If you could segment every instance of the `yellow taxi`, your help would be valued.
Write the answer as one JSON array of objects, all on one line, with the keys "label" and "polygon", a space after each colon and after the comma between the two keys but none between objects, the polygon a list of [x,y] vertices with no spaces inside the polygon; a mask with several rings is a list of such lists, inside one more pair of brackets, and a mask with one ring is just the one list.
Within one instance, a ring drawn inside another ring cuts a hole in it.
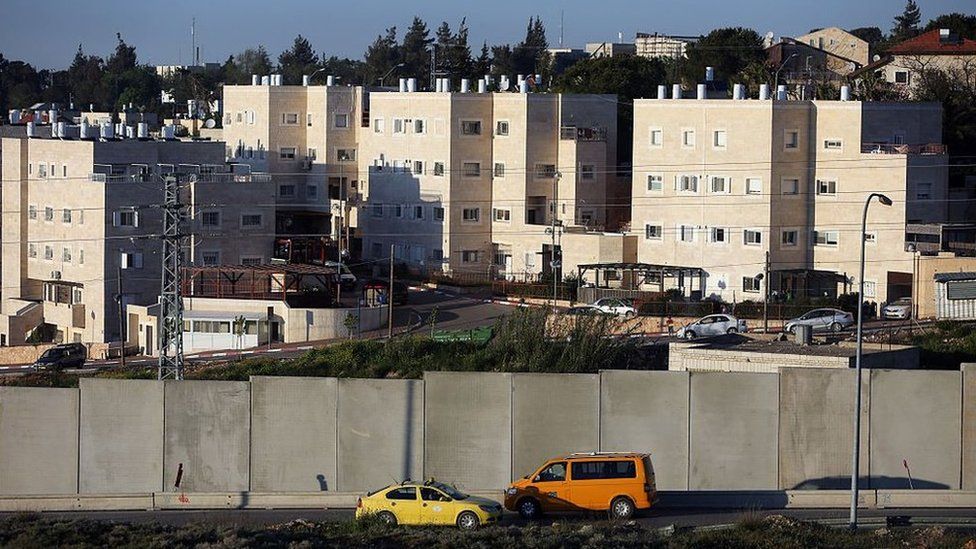
[{"label": "yellow taxi", "polygon": [[430,480],[423,483],[407,482],[391,485],[360,498],[357,503],[356,519],[372,514],[389,525],[454,525],[464,530],[472,530],[486,524],[496,523],[501,520],[502,510],[500,503],[489,499],[467,495],[445,484]]}]

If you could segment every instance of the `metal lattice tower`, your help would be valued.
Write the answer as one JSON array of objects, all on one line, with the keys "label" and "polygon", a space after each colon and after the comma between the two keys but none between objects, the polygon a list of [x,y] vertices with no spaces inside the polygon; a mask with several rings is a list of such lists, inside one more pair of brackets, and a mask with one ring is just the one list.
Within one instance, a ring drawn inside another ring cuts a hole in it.
[{"label": "metal lattice tower", "polygon": [[180,186],[177,176],[164,176],[164,186],[162,246],[162,266],[160,311],[158,379],[183,379],[183,308],[181,290],[182,250],[185,236],[182,231],[186,210],[180,199]]}]

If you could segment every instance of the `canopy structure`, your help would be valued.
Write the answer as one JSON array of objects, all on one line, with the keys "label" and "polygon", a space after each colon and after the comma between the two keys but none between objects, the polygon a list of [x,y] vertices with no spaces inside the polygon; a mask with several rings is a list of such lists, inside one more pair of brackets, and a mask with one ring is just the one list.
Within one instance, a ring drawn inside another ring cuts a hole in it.
[{"label": "canopy structure", "polygon": [[268,264],[266,265],[230,265],[185,267],[182,272],[182,296],[187,297],[198,297],[248,299],[278,299],[289,302],[304,296],[315,296],[317,301],[325,300],[332,301],[335,286],[340,283],[337,268],[304,264]]},{"label": "canopy structure", "polygon": [[595,263],[578,265],[579,280],[581,285],[587,272],[592,270],[595,274],[595,285],[601,288],[601,271],[603,275],[603,283],[608,282],[607,272],[620,273],[621,279],[633,289],[639,289],[642,284],[652,284],[658,286],[658,290],[662,293],[666,290],[665,279],[676,279],[676,283],[671,286],[683,289],[687,286],[689,292],[693,291],[695,286],[695,279],[698,279],[697,288],[701,293],[705,286],[705,270],[698,267],[653,264],[647,263]]}]

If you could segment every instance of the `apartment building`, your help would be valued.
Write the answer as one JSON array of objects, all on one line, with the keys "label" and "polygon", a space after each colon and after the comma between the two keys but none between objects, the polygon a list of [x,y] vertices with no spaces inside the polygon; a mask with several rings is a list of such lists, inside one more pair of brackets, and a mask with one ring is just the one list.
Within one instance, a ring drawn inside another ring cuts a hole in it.
[{"label": "apartment building", "polygon": [[822,50],[838,57],[851,60],[860,66],[864,66],[870,63],[870,46],[868,42],[842,29],[834,27],[819,29],[803,35],[795,37],[796,41],[806,44],[818,50]]},{"label": "apartment building", "polygon": [[368,96],[361,87],[330,85],[278,85],[277,74],[265,78],[265,85],[256,77],[251,85],[224,86],[223,138],[227,144],[226,156],[229,162],[247,164],[255,171],[270,173],[276,185],[277,207],[274,229],[279,237],[275,256],[300,262],[325,259],[326,249],[337,244],[349,250],[348,237],[358,224],[358,207],[361,203],[361,178],[358,169],[358,139],[366,110]]},{"label": "apartment building", "polygon": [[527,93],[469,93],[445,92],[381,92],[370,95],[370,127],[361,138],[360,170],[368,173],[368,203],[361,220],[364,236],[364,256],[376,259],[387,257],[392,245],[396,260],[427,269],[455,273],[473,272],[515,278],[534,278],[551,270],[553,217],[557,225],[557,247],[561,236],[573,226],[575,239],[587,234],[595,244],[606,227],[607,177],[616,162],[616,99],[612,96]]},{"label": "apartment building", "polygon": [[123,305],[156,303],[160,290],[161,241],[163,189],[162,176],[175,175],[182,180],[181,194],[191,216],[186,229],[192,233],[187,258],[192,264],[268,263],[273,241],[274,196],[269,177],[229,169],[224,162],[224,143],[142,139],[86,138],[21,138],[3,138],[2,265],[0,300],[0,343],[6,345],[23,344],[27,334],[41,323],[54,325],[61,341],[100,342],[117,341],[120,333],[117,297],[121,270]]},{"label": "apartment building", "polygon": [[644,57],[653,58],[658,57],[675,59],[685,57],[688,45],[697,42],[700,37],[684,36],[673,36],[656,33],[644,33],[640,32],[636,34],[635,43],[635,54]]},{"label": "apartment building", "polygon": [[927,70],[939,70],[956,79],[967,82],[971,81],[971,75],[976,65],[976,40],[967,39],[947,29],[934,29],[888,48],[884,57],[862,69],[865,72],[872,71],[904,92],[906,96],[911,97]]},{"label": "apartment building", "polygon": [[[684,99],[645,99],[635,101],[633,205],[633,230],[639,233],[639,260],[656,266],[703,268],[702,296],[728,300],[763,299],[768,282],[770,290],[795,295],[832,295],[857,289],[861,214],[867,196],[873,192],[883,193],[894,201],[890,207],[874,202],[868,215],[865,299],[880,302],[911,294],[912,253],[905,250],[906,223],[937,223],[947,218],[947,162],[941,142],[941,105],[925,103],[881,103],[846,101],[820,101]],[[669,281],[669,285],[690,285],[681,279]]]}]

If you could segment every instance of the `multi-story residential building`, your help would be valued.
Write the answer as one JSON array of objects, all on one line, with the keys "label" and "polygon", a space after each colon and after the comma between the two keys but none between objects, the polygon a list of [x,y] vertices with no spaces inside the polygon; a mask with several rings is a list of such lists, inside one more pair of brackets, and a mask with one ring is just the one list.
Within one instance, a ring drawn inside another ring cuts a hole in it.
[{"label": "multi-story residential building", "polygon": [[584,50],[591,58],[612,57],[619,57],[625,55],[634,55],[636,52],[636,47],[634,43],[626,43],[621,40],[617,42],[595,42],[586,44]]},{"label": "multi-story residential building", "polygon": [[264,85],[255,82],[251,85],[224,86],[223,138],[227,145],[226,155],[229,162],[249,164],[256,171],[271,173],[276,185],[278,206],[274,228],[279,237],[275,256],[301,262],[325,259],[326,248],[337,243],[344,249],[349,249],[349,227],[356,227],[362,180],[358,171],[358,140],[368,107],[367,95],[361,87],[340,86]]},{"label": "multi-story residential building", "polygon": [[388,256],[391,244],[398,260],[437,271],[495,273],[508,277],[536,277],[551,270],[553,215],[557,223],[557,235],[572,226],[582,227],[566,238],[581,238],[587,227],[594,246],[607,222],[607,180],[616,163],[616,102],[614,96],[513,93],[394,92],[370,95],[370,126],[361,139],[360,165],[368,173],[368,205],[362,214],[365,256],[377,259]]},{"label": "multi-story residential building", "polygon": [[182,195],[191,217],[186,229],[192,233],[187,259],[193,264],[246,263],[268,263],[272,247],[274,199],[269,177],[232,171],[224,164],[224,143],[169,140],[33,138],[3,138],[2,253],[0,344],[22,344],[28,332],[43,323],[53,325],[63,341],[99,342],[118,341],[120,330],[117,298],[120,271],[122,275],[121,304],[153,304],[159,299],[160,279],[163,176],[177,174],[183,182]]},{"label": "multi-story residential building", "polygon": [[684,36],[672,36],[656,33],[640,33],[636,33],[635,44],[636,55],[651,58],[659,57],[675,59],[685,57],[688,45],[696,42],[700,37]]},{"label": "multi-story residential building", "polygon": [[864,67],[860,72],[874,72],[903,91],[905,95],[910,97],[927,70],[938,70],[948,74],[952,77],[969,82],[976,65],[976,41],[964,38],[947,29],[933,29],[914,38],[901,42],[888,49],[885,56],[879,60]]},{"label": "multi-story residential building", "polygon": [[912,253],[905,250],[906,224],[940,222],[947,216],[947,167],[941,140],[941,106],[929,103],[887,103],[832,101],[643,99],[635,101],[633,205],[633,230],[639,233],[639,259],[654,266],[703,268],[703,296],[729,300],[762,299],[767,289],[797,295],[832,295],[857,289],[861,214],[866,199],[871,192],[883,193],[894,201],[890,207],[874,203],[868,215],[865,299],[879,302],[911,294]]},{"label": "multi-story residential building", "polygon": [[828,27],[795,37],[795,40],[836,56],[854,61],[860,66],[866,66],[870,61],[870,47],[868,42],[842,29],[835,27]]}]

